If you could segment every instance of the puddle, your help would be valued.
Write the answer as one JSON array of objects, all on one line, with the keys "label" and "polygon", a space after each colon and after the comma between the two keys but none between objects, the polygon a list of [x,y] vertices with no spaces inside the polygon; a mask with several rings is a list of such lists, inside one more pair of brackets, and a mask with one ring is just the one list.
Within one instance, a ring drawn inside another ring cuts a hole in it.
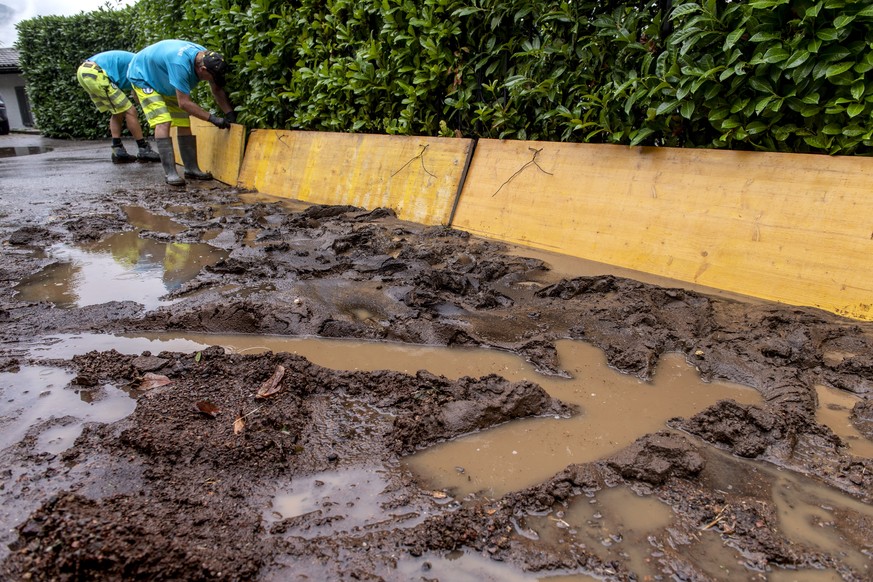
[{"label": "puddle", "polygon": [[598,492],[590,498],[579,497],[563,512],[546,516],[528,517],[518,528],[529,528],[540,540],[551,545],[575,546],[592,552],[605,562],[616,560],[624,564],[641,579],[658,576],[660,572],[655,554],[658,550],[648,540],[649,536],[658,533],[670,524],[672,516],[670,507],[651,496],[639,496],[623,486]]},{"label": "puddle", "polygon": [[[478,554],[456,551],[441,555],[425,555],[419,558],[405,558],[397,561],[398,579],[419,581],[434,580],[457,582],[529,582],[539,580],[567,580],[563,577],[559,578],[551,577],[543,578],[521,571],[507,564],[500,563]],[[573,580],[597,580],[594,578],[584,577]]]},{"label": "puddle", "polygon": [[817,384],[818,408],[816,414],[816,421],[827,426],[835,433],[848,445],[850,454],[870,459],[873,458],[873,442],[858,431],[852,423],[850,417],[853,407],[860,399],[859,397],[841,390]]},{"label": "puddle", "polygon": [[31,345],[31,357],[66,358],[95,349],[115,349],[123,353],[138,354],[147,349],[155,353],[165,349],[191,352],[209,345],[221,345],[230,352],[257,353],[267,351],[296,353],[319,365],[335,369],[371,371],[389,369],[411,374],[423,369],[454,379],[464,376],[479,377],[493,372],[513,381],[528,379],[541,384],[553,397],[582,406],[582,414],[571,419],[524,419],[440,445],[407,458],[409,466],[426,480],[430,489],[450,489],[457,496],[479,491],[495,496],[539,483],[573,463],[584,463],[614,453],[644,434],[664,428],[666,420],[675,416],[690,416],[721,399],[731,398],[744,403],[760,403],[760,394],[749,388],[724,382],[703,383],[696,372],[678,353],[663,357],[651,384],[608,368],[603,351],[586,343],[565,340],[556,343],[561,363],[575,377],[570,380],[539,375],[530,364],[515,355],[494,350],[470,348],[439,348],[386,343],[262,336],[190,334],[142,334],[132,338],[81,334],[55,337]]},{"label": "puddle", "polygon": [[[129,415],[135,409],[135,401],[123,391],[109,385],[98,388],[77,388],[69,386],[74,375],[62,369],[36,366],[26,367],[15,373],[0,373],[0,448],[6,448],[19,442],[33,426],[44,423],[48,426],[40,433],[36,448],[38,452],[58,453],[70,447],[79,435],[85,422],[111,423]],[[60,419],[52,424],[51,419]]]},{"label": "puddle", "polygon": [[[491,496],[546,480],[567,465],[602,457],[645,433],[662,428],[667,417],[692,414],[718,399],[730,397],[743,402],[760,401],[757,392],[734,384],[701,383],[694,369],[676,354],[663,358],[651,384],[608,369],[601,350],[580,342],[558,341],[559,358],[574,379],[542,377],[526,362],[508,353],[472,348],[440,348],[340,340],[254,336],[161,333],[127,337],[90,334],[52,336],[26,346],[29,358],[66,358],[95,349],[134,354],[166,350],[190,352],[219,344],[229,351],[247,353],[268,351],[297,353],[324,367],[353,370],[393,369],[412,374],[421,368],[453,378],[498,373],[512,380],[527,378],[541,383],[556,397],[582,405],[583,413],[575,419],[538,419],[518,421],[427,450],[405,461],[425,479],[424,493],[452,488],[450,496],[434,495],[435,512],[456,507],[458,494],[485,489]],[[536,543],[584,546],[605,560],[621,560],[642,579],[659,579],[659,548],[675,544],[683,557],[715,579],[757,580],[766,574],[750,569],[743,555],[727,545],[714,528],[677,541],[671,529],[672,510],[654,498],[640,496],[621,486],[577,499],[560,513],[520,516],[515,531]],[[871,574],[873,508],[806,478],[760,463],[737,459],[719,451],[706,450],[707,464],[701,478],[715,489],[750,498],[774,499],[780,530],[796,545],[834,554],[864,577]],[[427,517],[427,513],[403,513],[402,504],[392,504],[390,478],[396,468],[364,467],[304,476],[280,485],[264,515],[265,523],[283,527],[288,535],[304,538],[412,525]],[[582,574],[563,573],[535,576],[477,555],[460,553],[399,559],[397,569],[399,579],[429,578],[459,580],[547,580],[567,582],[592,579]],[[0,374],[6,400],[11,386],[31,385],[29,409],[43,391],[59,392],[75,402],[64,402],[56,408],[81,417],[74,407],[88,407],[87,397],[64,389],[71,376],[49,368],[25,368],[14,382],[11,374]],[[837,580],[831,570],[767,571],[767,580]],[[26,431],[21,420],[17,429],[4,426],[3,438]],[[318,573],[320,567],[315,562],[293,571]],[[41,412],[27,412],[30,419],[50,416],[45,404]],[[56,436],[52,427],[41,436],[47,442]]]},{"label": "puddle", "polygon": [[188,229],[168,217],[152,213],[144,208],[136,206],[124,206],[123,209],[128,218],[129,223],[137,229],[147,230],[174,235],[179,234]]},{"label": "puddle", "polygon": [[[723,399],[732,399],[742,403],[760,403],[762,398],[754,389],[726,382],[703,383],[693,368],[679,354],[669,354],[661,358],[652,382],[644,382],[609,368],[602,350],[585,343],[564,340],[556,343],[561,364],[574,378],[568,379],[540,376],[525,367],[496,371],[511,380],[529,379],[538,383],[554,397],[582,408],[581,414],[570,419],[527,419],[513,422],[433,447],[409,458],[407,463],[435,489],[448,488],[458,495],[480,492],[497,497],[544,481],[570,464],[590,462],[617,452],[642,435],[665,428],[665,421],[675,416],[690,416]],[[463,467],[461,474],[455,467]]]},{"label": "puddle", "polygon": [[830,570],[785,570],[768,573],[767,582],[843,582],[844,578],[834,571]]},{"label": "puddle", "polygon": [[[389,557],[394,563],[394,568],[377,579],[382,580],[420,582],[533,582],[537,581],[562,582],[584,582],[595,581],[599,579],[582,575],[564,576],[545,576],[526,573],[508,564],[495,561],[485,556],[471,552],[454,551],[441,555],[428,553],[414,559],[407,554]],[[336,574],[327,572],[325,567],[316,560],[295,558],[293,562],[287,557],[279,556],[277,560],[279,567],[271,571],[261,572],[259,576],[265,582],[285,582],[289,580],[327,580]]]},{"label": "puddle", "polygon": [[28,357],[43,359],[70,359],[74,356],[86,353],[93,350],[102,351],[115,350],[123,354],[138,355],[145,351],[150,351],[156,354],[162,351],[172,351],[186,353],[192,353],[214,344],[202,343],[182,338],[175,338],[168,336],[163,338],[118,336],[103,334],[89,334],[62,334],[41,338],[23,346],[27,351]]},{"label": "puddle", "polygon": [[455,379],[464,376],[478,377],[494,373],[513,381],[530,380],[541,384],[553,397],[582,406],[582,414],[570,419],[541,418],[520,420],[433,447],[406,459],[410,467],[426,481],[428,489],[449,489],[458,496],[480,491],[497,496],[541,482],[571,464],[592,461],[620,450],[642,435],[664,428],[666,420],[675,416],[690,416],[719,400],[729,398],[748,404],[761,402],[759,393],[747,387],[723,382],[703,383],[694,369],[678,353],[663,356],[651,384],[609,369],[603,351],[586,343],[564,340],[556,343],[561,364],[574,376],[571,380],[540,375],[525,360],[506,352],[471,348],[443,348],[372,342],[265,336],[190,334],[143,334],[133,337],[80,334],[54,337],[30,346],[31,357],[66,358],[95,349],[114,349],[123,353],[138,354],[146,350],[156,353],[165,350],[192,352],[210,345],[222,345],[227,351],[244,353],[287,352],[302,355],[317,365],[340,370],[395,370],[413,375],[420,369]]},{"label": "puddle", "polygon": [[56,245],[49,249],[49,254],[60,262],[51,265],[35,275],[24,280],[16,288],[22,301],[47,301],[64,308],[81,307],[115,301],[134,301],[149,309],[173,303],[162,298],[168,293],[178,289],[197,275],[203,267],[216,263],[227,254],[203,243],[165,243],[139,237],[135,230],[114,235],[96,244],[80,247]]},{"label": "puddle", "polygon": [[[815,484],[809,480],[787,473],[774,470],[775,478],[772,493],[782,532],[794,542],[838,557],[839,561],[866,575],[864,579],[870,579],[873,574],[873,508],[835,490]],[[862,516],[858,521],[855,515]]]},{"label": "puddle", "polygon": [[292,524],[285,530],[288,534],[309,539],[342,532],[365,531],[389,522],[395,527],[411,527],[422,522],[426,516],[415,512],[392,512],[383,508],[392,505],[387,469],[355,468],[295,478],[290,484],[281,487],[264,516],[265,522],[269,524],[290,519]]},{"label": "puddle", "polygon": [[38,146],[21,146],[17,147],[0,147],[0,158],[17,157],[44,153],[52,151],[53,148]]},{"label": "puddle", "polygon": [[[519,534],[544,544],[584,548],[606,561],[617,560],[624,564],[641,580],[661,580],[664,554],[661,548],[672,547],[674,552],[715,580],[827,581],[844,579],[834,570],[783,570],[774,565],[764,574],[740,552],[728,545],[717,529],[702,529],[689,536],[674,529],[672,509],[652,496],[639,496],[624,487],[617,487],[574,499],[567,508],[558,508],[547,515],[529,515],[519,518],[516,529]],[[853,569],[860,579],[869,580],[873,571],[873,539],[870,534],[873,517],[873,508],[841,492],[819,484],[809,478],[780,470],[767,464],[735,458],[720,451],[706,450],[707,462],[702,478],[706,481],[748,499],[773,499],[778,519],[777,530],[793,545],[829,554]]]},{"label": "puddle", "polygon": [[[817,551],[830,553],[862,575],[862,579],[871,579],[873,569],[873,508],[846,494],[821,484],[807,477],[781,470],[768,464],[739,459],[717,450],[706,449],[706,466],[701,476],[702,480],[714,489],[753,499],[772,499],[778,519],[777,530],[794,544]],[[696,549],[692,543],[688,552],[717,579],[727,576],[726,568],[736,577],[739,572],[751,573],[743,566],[745,559],[727,560],[723,554],[730,548],[720,548],[711,542],[705,547]],[[781,570],[775,568],[766,574],[768,580],[808,582],[843,580],[836,572],[831,570]],[[741,568],[733,566],[738,561]]]}]

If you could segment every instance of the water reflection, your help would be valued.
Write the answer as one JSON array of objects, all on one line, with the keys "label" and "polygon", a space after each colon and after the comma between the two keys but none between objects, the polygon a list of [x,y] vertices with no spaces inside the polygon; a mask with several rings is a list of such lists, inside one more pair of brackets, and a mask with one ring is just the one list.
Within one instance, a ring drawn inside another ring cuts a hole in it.
[{"label": "water reflection", "polygon": [[227,254],[204,243],[167,243],[139,237],[137,230],[113,235],[95,244],[78,248],[63,244],[52,247],[48,253],[59,261],[24,281],[17,288],[19,299],[26,301],[48,301],[65,308],[81,307],[115,301],[135,301],[150,309],[172,302],[162,298],[196,276],[203,267],[214,264]]},{"label": "water reflection", "polygon": [[21,146],[17,147],[0,147],[0,158],[14,157],[38,154],[52,151],[53,148],[37,146]]},{"label": "water reflection", "polygon": [[111,423],[128,415],[135,409],[135,401],[123,391],[110,385],[101,386],[98,394],[93,390],[77,390],[70,384],[74,375],[62,369],[37,366],[28,366],[15,373],[0,373],[0,424],[4,429],[0,434],[0,449],[16,444],[38,423],[47,423],[46,427],[40,433],[36,447],[38,451],[58,453],[70,447],[81,432],[84,422]]}]

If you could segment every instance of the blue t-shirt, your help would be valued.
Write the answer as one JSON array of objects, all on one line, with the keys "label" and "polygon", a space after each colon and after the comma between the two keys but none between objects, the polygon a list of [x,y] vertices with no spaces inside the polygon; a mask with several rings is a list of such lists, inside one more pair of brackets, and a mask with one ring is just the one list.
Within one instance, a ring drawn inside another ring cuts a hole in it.
[{"label": "blue t-shirt", "polygon": [[130,52],[117,50],[113,50],[99,53],[86,60],[96,63],[116,86],[123,90],[128,91],[132,88],[131,83],[128,77],[128,67],[135,54]]},{"label": "blue t-shirt", "polygon": [[177,90],[189,95],[199,81],[194,68],[194,62],[197,54],[207,49],[197,44],[180,40],[163,40],[149,46],[137,53],[132,60],[128,71],[128,75],[131,82],[136,87],[153,89],[162,95],[175,96]]}]

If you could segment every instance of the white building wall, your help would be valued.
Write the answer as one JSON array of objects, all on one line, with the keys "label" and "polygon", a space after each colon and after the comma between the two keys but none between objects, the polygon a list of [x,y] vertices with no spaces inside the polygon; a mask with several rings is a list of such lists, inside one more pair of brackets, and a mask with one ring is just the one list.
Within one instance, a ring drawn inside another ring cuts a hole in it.
[{"label": "white building wall", "polygon": [[22,129],[24,126],[18,101],[15,88],[25,86],[24,78],[20,74],[14,73],[4,73],[0,75],[0,95],[5,103],[8,112],[10,128],[15,129]]}]

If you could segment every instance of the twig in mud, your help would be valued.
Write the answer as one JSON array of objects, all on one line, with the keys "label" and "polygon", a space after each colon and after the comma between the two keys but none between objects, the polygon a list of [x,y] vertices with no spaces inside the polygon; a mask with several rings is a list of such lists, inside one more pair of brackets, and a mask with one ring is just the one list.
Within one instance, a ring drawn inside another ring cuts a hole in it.
[{"label": "twig in mud", "polygon": [[508,184],[516,177],[524,171],[529,165],[533,164],[542,172],[548,175],[554,175],[554,174],[543,169],[536,160],[537,156],[544,148],[535,149],[533,148],[527,148],[531,151],[534,152],[531,160],[526,163],[499,187],[492,195],[493,198],[504,186]]},{"label": "twig in mud", "polygon": [[727,509],[729,509],[729,505],[725,505],[718,513],[714,519],[706,525],[700,529],[707,530],[711,528],[720,522],[724,518],[724,514]]},{"label": "twig in mud", "polygon": [[241,419],[246,417],[256,412],[262,408],[264,407],[262,406],[260,406],[247,413],[240,416],[238,417]]}]

